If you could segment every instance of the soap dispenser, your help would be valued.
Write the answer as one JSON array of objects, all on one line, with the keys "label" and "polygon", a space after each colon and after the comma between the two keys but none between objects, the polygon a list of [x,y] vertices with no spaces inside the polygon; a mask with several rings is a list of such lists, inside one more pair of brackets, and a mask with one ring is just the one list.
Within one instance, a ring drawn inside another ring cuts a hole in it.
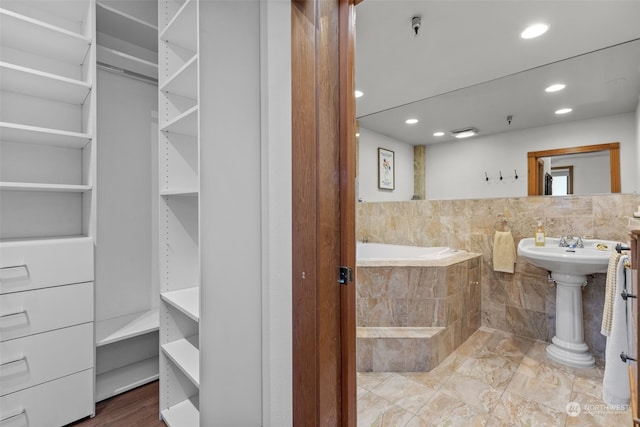
[{"label": "soap dispenser", "polygon": [[537,227],[534,238],[535,244],[537,246],[544,246],[545,244],[545,233],[542,221],[539,221]]}]

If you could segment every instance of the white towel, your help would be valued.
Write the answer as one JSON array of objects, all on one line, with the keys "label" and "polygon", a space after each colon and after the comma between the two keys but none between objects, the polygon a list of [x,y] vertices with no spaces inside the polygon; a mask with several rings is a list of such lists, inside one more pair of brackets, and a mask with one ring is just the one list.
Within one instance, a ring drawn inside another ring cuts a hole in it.
[{"label": "white towel", "polygon": [[511,231],[496,231],[494,236],[493,255],[493,263],[494,271],[513,273],[515,272],[516,252],[515,245]]},{"label": "white towel", "polygon": [[629,261],[629,255],[623,255],[618,259],[617,270],[617,278],[615,292],[615,297],[613,301],[613,313],[610,334],[607,338],[605,356],[605,368],[603,382],[603,401],[609,405],[628,405],[630,401],[630,393],[627,364],[620,359],[620,353],[624,352],[629,355],[629,319],[631,315],[630,300],[625,301],[620,295],[625,288],[625,282],[631,285],[631,278],[630,271],[625,271],[624,263]]}]

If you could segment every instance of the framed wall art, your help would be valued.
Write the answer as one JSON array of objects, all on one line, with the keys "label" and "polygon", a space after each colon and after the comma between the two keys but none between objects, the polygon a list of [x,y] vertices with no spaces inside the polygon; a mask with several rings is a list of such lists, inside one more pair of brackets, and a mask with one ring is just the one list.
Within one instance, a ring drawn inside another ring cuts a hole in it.
[{"label": "framed wall art", "polygon": [[395,190],[395,165],[394,152],[383,148],[378,148],[378,188],[385,190]]}]

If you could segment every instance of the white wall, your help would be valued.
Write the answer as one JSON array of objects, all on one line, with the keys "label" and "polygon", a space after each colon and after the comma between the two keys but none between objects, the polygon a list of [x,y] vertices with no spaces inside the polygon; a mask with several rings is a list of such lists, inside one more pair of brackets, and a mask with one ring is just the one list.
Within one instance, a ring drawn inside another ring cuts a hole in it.
[{"label": "white wall", "polygon": [[[426,147],[425,175],[426,199],[457,199],[511,197],[527,196],[527,152],[558,148],[619,142],[620,146],[622,193],[637,192],[640,185],[637,175],[639,145],[636,135],[636,113],[623,114],[505,133],[459,141],[430,145]],[[503,177],[502,182],[497,178],[501,170]],[[485,171],[489,177],[489,181],[485,181]],[[518,179],[513,171],[517,169]]]},{"label": "white wall", "polygon": [[598,194],[609,193],[611,188],[610,165],[610,158],[608,150],[607,152],[600,152],[595,155],[591,155],[582,157],[570,156],[557,156],[552,163],[551,167],[573,166],[573,194],[577,195]]},{"label": "white wall", "polygon": [[[208,94],[201,99],[201,109],[211,112],[211,119],[201,124],[202,135],[210,136],[201,147],[201,163],[214,164],[222,151],[228,160],[210,168],[202,167],[200,179],[207,184],[200,189],[202,272],[201,301],[200,334],[200,426],[252,426],[277,427],[293,425],[292,348],[292,293],[291,117],[291,2],[287,0],[256,0],[241,2],[200,1],[201,32],[207,41],[205,50],[201,41],[201,66],[208,71],[208,78],[201,81],[201,92]],[[221,66],[225,61],[233,61],[231,66]],[[231,35],[232,44],[223,36]]]},{"label": "white wall", "polygon": [[[200,164],[216,166],[202,168],[200,195],[201,275],[200,304],[204,309],[200,311],[200,426],[284,426],[292,424],[291,301],[291,142],[290,6],[281,1],[260,2],[255,1],[200,1],[200,25],[201,37],[199,61],[208,78],[200,80],[200,107],[208,116],[200,124],[202,143],[200,149]],[[222,152],[226,161],[219,161]]]},{"label": "white wall", "polygon": [[97,222],[95,268],[95,316],[97,321],[158,307],[159,302],[159,291],[157,245],[158,216],[157,183],[158,110],[158,89],[155,85],[103,70],[97,69],[97,136],[99,141],[97,161]]},{"label": "white wall", "polygon": [[262,182],[262,354],[263,427],[291,426],[293,394],[292,387],[292,229],[291,185],[292,169],[291,154],[292,144],[291,127],[291,2],[287,0],[260,1],[261,98]]},{"label": "white wall", "polygon": [[635,191],[638,192],[640,191],[640,97],[639,102],[637,107],[635,116],[636,118],[636,155],[635,159],[636,177],[636,187]]},{"label": "white wall", "polygon": [[[364,128],[360,128],[359,145],[359,170],[357,196],[367,202],[396,201],[402,201],[411,200],[414,193],[414,169],[413,146],[403,142],[372,131]],[[395,152],[395,187],[394,191],[378,189],[378,148],[384,148]]]}]

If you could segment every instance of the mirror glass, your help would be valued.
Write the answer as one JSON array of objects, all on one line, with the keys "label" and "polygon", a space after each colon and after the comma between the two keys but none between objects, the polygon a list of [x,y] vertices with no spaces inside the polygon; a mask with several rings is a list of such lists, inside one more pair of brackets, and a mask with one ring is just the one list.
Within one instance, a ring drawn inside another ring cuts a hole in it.
[{"label": "mirror glass", "polygon": [[[356,109],[361,133],[369,132],[412,145],[426,145],[425,182],[427,199],[527,196],[527,152],[587,145],[621,142],[622,192],[636,192],[637,148],[637,112],[640,95],[640,39],[635,39],[595,49],[498,78],[372,112],[366,107]],[[608,176],[609,160],[606,152],[599,155],[589,153],[548,160],[552,167],[570,166],[574,162],[573,179],[564,186],[575,194],[594,194],[607,192],[608,181],[594,178],[592,183],[582,182],[583,164],[599,172],[598,176]],[[454,131],[476,128],[479,135],[464,140],[455,138]],[[553,83],[563,83],[566,87],[556,93],[544,92]],[[569,168],[549,173],[558,176],[557,183],[569,176]],[[409,126],[404,122],[411,117],[419,118],[417,125]],[[573,110],[563,115],[555,112],[564,106]],[[465,187],[462,192],[449,191],[454,187]],[[397,80],[390,76],[389,82]]]},{"label": "mirror glass", "polygon": [[[551,195],[564,195],[601,194],[610,192],[610,169],[609,164],[610,160],[608,151],[594,152],[596,153],[554,156],[549,159],[550,169],[550,174],[552,177],[552,190]],[[582,175],[578,175],[578,171],[587,171]]]}]

